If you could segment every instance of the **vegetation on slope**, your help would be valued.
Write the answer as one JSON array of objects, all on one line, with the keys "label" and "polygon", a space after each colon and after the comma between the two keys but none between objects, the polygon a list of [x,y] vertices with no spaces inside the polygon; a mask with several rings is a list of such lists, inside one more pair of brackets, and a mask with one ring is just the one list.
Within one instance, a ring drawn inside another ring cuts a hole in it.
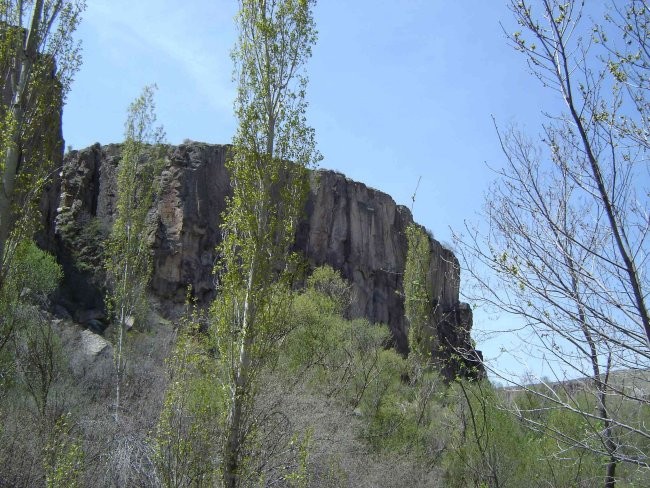
[{"label": "vegetation on slope", "polygon": [[[309,279],[305,290],[294,292],[292,311],[286,324],[289,330],[274,361],[263,368],[254,414],[258,439],[248,468],[257,474],[247,480],[247,486],[418,486],[497,487],[593,486],[600,478],[599,469],[607,459],[586,446],[566,445],[558,456],[556,441],[545,433],[550,429],[571,434],[594,428],[579,414],[566,411],[527,392],[493,388],[487,381],[456,380],[447,385],[434,371],[423,371],[416,378],[410,360],[385,347],[387,327],[344,318],[345,307],[350,298],[347,284],[330,268],[318,268]],[[37,486],[63,470],[78,479],[80,486],[212,486],[219,485],[227,398],[219,362],[215,356],[214,337],[205,333],[206,316],[189,304],[186,315],[174,325],[152,314],[150,330],[130,331],[119,430],[112,417],[114,364],[109,354],[90,359],[79,351],[75,326],[54,321],[62,358],[46,401],[45,420],[57,424],[43,430],[42,411],[36,397],[24,394],[25,378],[17,374],[0,401],[4,429],[0,438],[3,482],[12,486]],[[649,472],[623,466],[616,475],[619,486],[643,486],[650,481]],[[632,420],[650,421],[650,413],[629,403],[627,416]],[[577,389],[571,394],[584,409],[593,408],[590,393]],[[645,453],[649,447],[642,438],[629,441]],[[530,430],[531,421],[541,428]],[[557,395],[570,394],[558,388]]]}]

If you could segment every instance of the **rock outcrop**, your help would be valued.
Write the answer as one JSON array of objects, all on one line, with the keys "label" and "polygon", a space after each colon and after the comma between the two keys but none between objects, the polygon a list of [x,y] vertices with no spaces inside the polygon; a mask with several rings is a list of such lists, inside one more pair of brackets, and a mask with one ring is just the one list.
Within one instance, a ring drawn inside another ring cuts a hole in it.
[{"label": "rock outcrop", "polygon": [[[312,267],[329,264],[351,282],[355,299],[348,314],[353,317],[365,317],[371,321],[385,323],[390,327],[395,346],[403,353],[408,349],[402,290],[402,276],[406,261],[407,245],[404,231],[413,220],[409,209],[396,204],[390,196],[331,171],[322,170],[311,173],[311,188],[304,218],[299,227],[296,238],[296,249],[303,252]],[[217,257],[215,249],[220,239],[221,217],[230,188],[225,164],[229,146],[192,143],[168,148],[169,160],[162,174],[160,195],[150,214],[152,230],[150,240],[154,255],[152,290],[165,304],[183,304],[188,284],[200,302],[207,302],[216,294],[212,270]],[[102,241],[112,224],[116,198],[115,177],[122,146],[97,144],[81,151],[73,151],[66,156],[60,182],[53,185],[43,209],[49,220],[44,244],[57,254],[64,266],[68,285],[60,300],[78,316],[85,310],[101,308],[101,267],[90,249],[89,240]],[[437,305],[435,313],[439,343],[470,350],[471,309],[459,301],[459,265],[452,252],[431,238],[432,259],[429,272]],[[455,374],[462,365],[450,364],[446,375]]]}]

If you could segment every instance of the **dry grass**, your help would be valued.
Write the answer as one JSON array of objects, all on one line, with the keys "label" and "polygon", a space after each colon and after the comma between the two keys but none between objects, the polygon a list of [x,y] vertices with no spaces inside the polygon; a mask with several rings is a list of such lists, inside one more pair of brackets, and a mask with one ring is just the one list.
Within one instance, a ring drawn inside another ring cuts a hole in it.
[{"label": "dry grass", "polygon": [[435,488],[442,486],[441,473],[436,470],[428,470],[413,460],[399,453],[376,453],[357,436],[363,426],[363,420],[358,413],[346,407],[336,400],[313,391],[303,385],[288,387],[285,381],[271,377],[265,379],[265,388],[261,393],[260,402],[262,406],[275,408],[290,420],[290,427],[294,433],[303,433],[311,430],[313,434],[309,457],[310,487],[400,488],[406,486]]}]

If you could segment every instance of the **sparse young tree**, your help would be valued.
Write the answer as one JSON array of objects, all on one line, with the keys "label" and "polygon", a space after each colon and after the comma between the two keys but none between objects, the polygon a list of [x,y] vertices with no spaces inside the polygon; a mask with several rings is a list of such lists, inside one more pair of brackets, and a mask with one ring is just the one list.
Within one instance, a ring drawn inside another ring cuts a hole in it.
[{"label": "sparse young tree", "polygon": [[256,420],[253,409],[261,368],[274,353],[279,339],[286,333],[284,324],[289,302],[288,286],[296,261],[290,256],[297,221],[303,209],[308,188],[306,168],[317,163],[319,156],[315,148],[314,132],[305,122],[306,103],[305,96],[307,81],[304,70],[317,37],[312,12],[315,0],[241,0],[238,18],[239,38],[233,53],[238,85],[236,112],[239,123],[229,167],[232,191],[224,217],[224,239],[219,249],[222,259],[217,268],[220,296],[215,304],[213,313],[219,352],[226,376],[225,383],[228,393],[222,455],[223,484],[228,488],[246,484],[246,461],[251,454],[256,434]]},{"label": "sparse young tree", "polygon": [[213,346],[208,335],[200,330],[205,318],[188,296],[186,312],[179,322],[179,332],[174,349],[166,361],[169,377],[169,382],[162,410],[156,431],[156,453],[155,457],[159,477],[164,487],[171,488],[214,486],[218,480],[218,457],[215,452],[220,436],[220,427],[219,420],[222,413],[224,391],[219,386],[219,363],[209,351]]},{"label": "sparse young tree", "polygon": [[161,127],[156,127],[154,95],[155,86],[146,86],[139,97],[130,105],[125,130],[125,141],[117,176],[117,212],[107,251],[107,268],[111,291],[108,297],[109,307],[114,313],[118,328],[115,351],[116,379],[115,420],[119,418],[121,378],[124,371],[123,345],[127,328],[145,316],[147,308],[146,291],[152,273],[152,257],[148,236],[147,216],[152,205],[163,161],[162,144],[164,133]]},{"label": "sparse young tree", "polygon": [[58,418],[54,427],[44,448],[45,486],[49,488],[76,488],[82,485],[82,479],[84,454],[81,440],[77,439],[72,433],[72,428],[70,424],[70,414]]},{"label": "sparse young tree", "polygon": [[[584,1],[541,0],[537,1],[512,1],[510,7],[521,30],[509,36],[515,48],[524,54],[533,73],[546,87],[556,92],[564,103],[565,112],[549,115],[539,144],[515,130],[497,131],[507,160],[485,200],[486,233],[468,226],[468,237],[459,238],[459,249],[477,286],[470,299],[518,316],[534,334],[530,344],[540,345],[544,362],[561,380],[567,376],[590,378],[594,400],[587,408],[571,394],[559,394],[552,385],[532,391],[557,407],[582,414],[588,427],[580,436],[550,429],[546,433],[557,438],[565,456],[587,450],[605,457],[604,486],[615,486],[617,465],[624,462],[648,469],[648,453],[638,447],[650,440],[650,433],[641,419],[623,415],[629,402],[647,406],[647,397],[610,379],[613,369],[647,370],[650,365],[650,323],[646,301],[648,286],[648,187],[642,176],[647,170],[647,62],[647,2],[634,1],[612,7],[618,23],[593,26],[583,12]],[[545,426],[529,422],[537,430]]]}]

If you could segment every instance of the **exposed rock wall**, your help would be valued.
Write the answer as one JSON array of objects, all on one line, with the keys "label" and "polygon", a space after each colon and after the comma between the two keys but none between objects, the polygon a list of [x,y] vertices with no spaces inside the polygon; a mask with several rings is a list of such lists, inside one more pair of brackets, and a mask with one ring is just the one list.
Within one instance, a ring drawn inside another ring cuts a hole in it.
[{"label": "exposed rock wall", "polygon": [[[413,221],[409,209],[395,204],[390,196],[348,179],[342,174],[323,170],[311,173],[311,188],[304,218],[297,231],[296,248],[303,252],[311,266],[330,264],[352,283],[354,298],[349,315],[389,324],[396,346],[402,353],[408,350],[402,291],[402,275],[406,262],[407,244],[404,230]],[[160,195],[150,214],[152,232],[150,240],[154,254],[152,290],[163,302],[181,304],[189,284],[200,301],[208,301],[215,293],[212,271],[217,256],[215,249],[220,239],[221,216],[230,187],[225,164],[229,146],[193,143],[169,148],[169,160],[162,175]],[[98,263],[93,263],[93,257],[84,258],[84,237],[87,233],[102,240],[112,224],[116,196],[115,177],[121,149],[119,145],[96,145],[67,155],[60,183],[55,185],[44,205],[44,214],[49,216],[48,237],[49,247],[59,255],[70,277],[67,295],[67,306],[96,307],[101,288],[98,278]],[[432,238],[431,243],[432,256],[429,274],[436,303],[435,313],[439,343],[468,348],[470,342],[471,310],[459,302],[459,266],[454,254]],[[79,270],[79,256],[87,261],[87,270]],[[86,284],[81,285],[84,271],[87,277]]]}]

